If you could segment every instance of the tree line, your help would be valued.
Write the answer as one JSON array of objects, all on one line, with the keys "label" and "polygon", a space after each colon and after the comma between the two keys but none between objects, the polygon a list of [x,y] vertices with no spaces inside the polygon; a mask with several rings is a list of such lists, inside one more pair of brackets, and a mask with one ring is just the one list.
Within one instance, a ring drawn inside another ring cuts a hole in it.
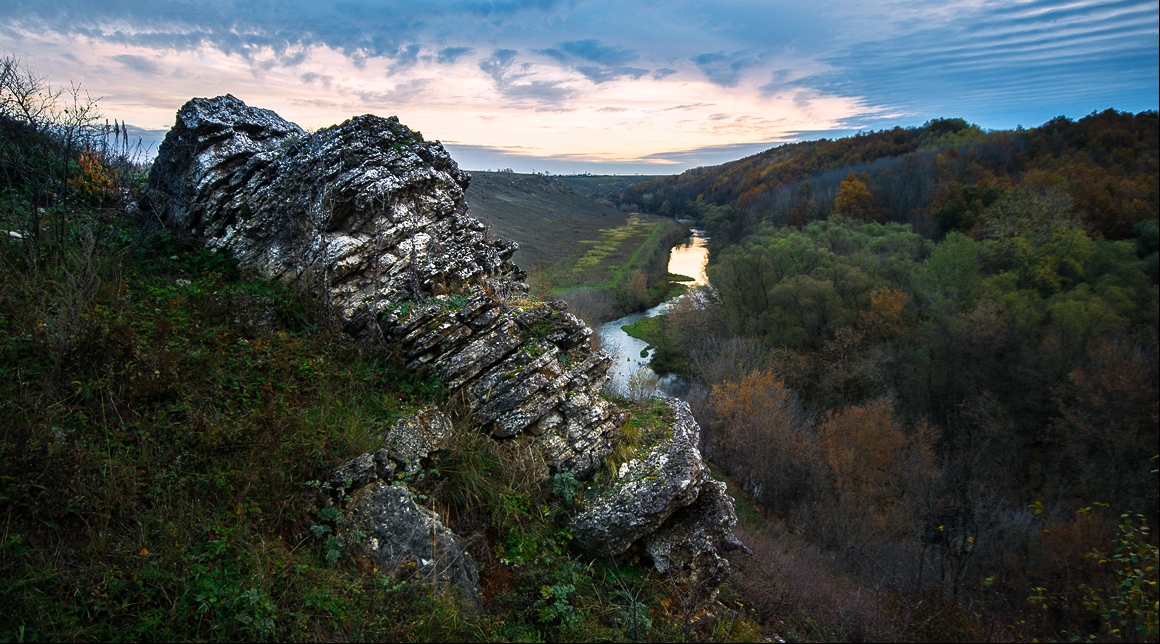
[{"label": "tree line", "polygon": [[[705,449],[786,529],[840,559],[843,569],[900,597],[936,597],[957,607],[953,615],[987,615],[1030,636],[1148,639],[1156,637],[1156,540],[1147,526],[1157,523],[1158,384],[1157,114],[1106,112],[1073,122],[1059,118],[1035,129],[995,133],[948,121],[784,148],[640,190],[673,203],[682,190],[705,190],[687,205],[711,234],[713,252],[709,272],[714,289],[679,305],[664,323],[665,362],[692,381],[690,396],[706,427]],[[789,179],[754,196],[749,179],[758,166]],[[1129,552],[1154,567],[1126,565],[1115,556]]]}]

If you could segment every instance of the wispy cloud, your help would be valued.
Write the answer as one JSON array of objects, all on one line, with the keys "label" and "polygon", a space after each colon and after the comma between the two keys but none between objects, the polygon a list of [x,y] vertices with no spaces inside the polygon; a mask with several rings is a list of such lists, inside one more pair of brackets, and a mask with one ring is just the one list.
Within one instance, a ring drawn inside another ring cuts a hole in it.
[{"label": "wispy cloud", "polygon": [[516,103],[532,103],[542,107],[548,106],[557,107],[563,102],[576,95],[576,91],[555,80],[541,80],[533,78],[534,73],[529,71],[530,65],[516,65],[517,51],[508,49],[496,49],[489,58],[479,61],[479,68],[494,80],[496,90],[505,98]]},{"label": "wispy cloud", "polygon": [[695,56],[691,59],[705,76],[712,82],[723,87],[736,87],[740,81],[744,70],[758,65],[759,61],[757,57],[750,55],[746,52],[738,52],[727,54],[718,52],[716,53],[705,53]]},{"label": "wispy cloud", "polygon": [[152,60],[141,56],[126,54],[111,56],[111,59],[134,71],[146,74],[153,75],[161,73],[160,67]]},{"label": "wispy cloud", "polygon": [[468,47],[447,47],[440,50],[436,61],[441,64],[447,64],[454,63],[462,57],[474,53],[475,49]]},{"label": "wispy cloud", "polygon": [[561,42],[558,47],[536,50],[536,52],[566,64],[592,82],[598,84],[624,77],[639,78],[650,73],[649,69],[631,66],[627,64],[639,59],[640,55],[636,51],[608,45],[594,39]]},{"label": "wispy cloud", "polygon": [[523,145],[538,154],[570,154],[619,160],[707,147],[777,141],[794,132],[917,123],[936,116],[959,115],[990,128],[1035,123],[1060,113],[1075,116],[1110,106],[1135,110],[1157,108],[1160,23],[1154,0],[1035,0],[1013,3],[996,0],[824,0],[806,5],[792,0],[745,3],[654,2],[629,3],[606,0],[280,0],[276,6],[239,0],[160,2],[156,0],[7,0],[0,22],[0,50],[11,51],[59,81],[82,80],[108,110],[158,128],[172,122],[173,111],[192,95],[232,93],[317,127],[366,111],[392,112],[433,134],[483,146]]}]

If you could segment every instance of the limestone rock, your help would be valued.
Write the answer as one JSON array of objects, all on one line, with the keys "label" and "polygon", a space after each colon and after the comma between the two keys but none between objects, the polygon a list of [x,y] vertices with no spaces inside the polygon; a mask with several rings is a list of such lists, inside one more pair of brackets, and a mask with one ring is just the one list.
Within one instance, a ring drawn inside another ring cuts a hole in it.
[{"label": "limestone rock", "polygon": [[348,491],[357,489],[376,481],[390,481],[395,473],[395,466],[389,457],[388,450],[380,449],[373,454],[365,453],[340,466],[333,471],[329,479],[332,489]]},{"label": "limestone rock", "polygon": [[720,553],[738,550],[749,551],[733,534],[731,529],[737,522],[733,501],[726,493],[726,484],[709,480],[702,488],[696,501],[672,514],[660,528],[643,539],[645,549],[652,559],[656,570],[688,589],[698,602],[712,600],[717,588],[730,574],[729,561]]},{"label": "limestone rock", "polygon": [[[348,333],[399,358],[409,368],[437,376],[447,391],[463,400],[480,428],[500,440],[526,433],[544,444],[551,466],[583,478],[601,465],[626,414],[600,396],[611,363],[608,354],[591,348],[591,331],[559,303],[528,302],[522,272],[509,261],[517,245],[493,238],[484,224],[468,216],[463,194],[470,180],[438,142],[428,142],[393,117],[360,116],[313,133],[229,96],[193,99],[182,107],[156,158],[141,208],[212,250],[232,252],[245,271],[265,278],[305,284],[329,299]],[[669,438],[627,469],[616,492],[596,500],[572,525],[577,547],[596,556],[617,556],[642,539],[658,567],[715,584],[720,576],[708,544],[729,531],[728,497],[717,496],[697,447],[699,430],[686,405],[673,400],[678,419]],[[391,486],[390,458],[413,464],[440,446],[448,433],[440,422],[410,421],[392,427],[391,444],[373,455],[365,454],[336,469],[330,481],[354,502],[343,528],[348,538],[365,532],[364,553],[396,573],[411,560],[415,573],[474,589],[475,570],[461,543],[433,514],[416,505],[405,488]]]},{"label": "limestone rock", "polygon": [[338,528],[338,536],[353,545],[355,555],[369,558],[379,570],[399,580],[411,580],[434,584],[438,587],[454,586],[465,599],[474,599],[479,593],[477,567],[461,539],[445,527],[437,514],[416,504],[410,492],[403,486],[376,482],[358,489],[352,496],[350,510]]},{"label": "limestone rock", "polygon": [[427,408],[397,421],[388,433],[386,450],[390,457],[403,464],[405,469],[412,471],[417,469],[421,460],[426,458],[430,454],[444,447],[451,437],[453,429],[451,419],[435,408]]},{"label": "limestone rock", "polygon": [[[523,299],[522,272],[509,261],[517,245],[492,238],[482,223],[466,215],[464,192],[470,180],[438,142],[428,142],[395,119],[364,115],[310,134],[267,110],[252,108],[230,95],[187,102],[161,146],[141,206],[212,249],[233,252],[244,269],[270,279],[307,282],[329,297],[348,331],[368,343],[393,348],[411,369],[429,368],[452,394],[460,392],[483,428],[499,438],[533,432],[549,444],[554,466],[584,477],[611,451],[611,437],[624,417],[598,395],[608,376],[609,356],[590,347],[591,330],[559,305],[535,304]],[[572,393],[591,403],[582,408],[568,402]]]},{"label": "limestone rock", "polygon": [[667,399],[678,416],[671,429],[671,436],[652,449],[644,459],[630,464],[613,493],[596,499],[592,505],[572,521],[573,544],[582,551],[608,556],[621,554],[640,538],[654,532],[677,510],[694,502],[705,483],[710,481],[709,471],[698,450],[699,428],[686,403],[676,399]]},{"label": "limestone rock", "polygon": [[728,562],[718,554],[720,550],[740,546],[730,530],[737,523],[732,501],[724,492],[724,484],[712,480],[698,448],[700,429],[687,403],[678,399],[666,398],[676,415],[669,437],[653,448],[643,459],[631,461],[621,466],[617,487],[608,495],[599,497],[574,519],[571,526],[574,547],[589,554],[608,557],[624,554],[635,543],[642,542],[657,570],[695,588],[708,599],[729,573]]}]

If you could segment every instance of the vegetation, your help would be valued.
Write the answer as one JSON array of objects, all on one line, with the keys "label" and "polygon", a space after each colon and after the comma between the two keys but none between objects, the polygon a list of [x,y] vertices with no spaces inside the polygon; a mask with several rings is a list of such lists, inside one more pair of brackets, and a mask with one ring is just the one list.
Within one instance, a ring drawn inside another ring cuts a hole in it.
[{"label": "vegetation", "polygon": [[[398,357],[356,346],[342,333],[316,293],[247,278],[227,255],[208,253],[135,216],[132,207],[144,182],[144,170],[110,144],[95,117],[72,132],[83,145],[61,145],[62,122],[49,119],[56,102],[30,118],[9,83],[2,85],[4,182],[0,211],[0,591],[0,641],[147,640],[327,640],[494,641],[753,639],[756,632],[737,609],[718,604],[694,616],[681,611],[673,589],[639,563],[592,563],[569,554],[568,519],[588,489],[565,474],[548,479],[537,442],[494,441],[478,432],[436,380],[401,369]],[[410,486],[464,538],[480,567],[483,600],[466,607],[447,590],[385,576],[354,556],[333,532],[338,513],[322,480],[334,466],[383,444],[383,434],[397,417],[433,403],[456,419],[453,443],[411,477]],[[627,460],[657,432],[656,405],[625,402],[637,429],[618,449]],[[42,78],[19,74],[3,80],[31,81],[29,97],[53,96]]]},{"label": "vegetation", "polygon": [[496,233],[521,245],[513,261],[528,271],[533,294],[541,298],[563,297],[569,301],[573,310],[592,324],[654,305],[666,298],[674,287],[666,274],[669,248],[685,234],[682,228],[669,218],[640,214],[634,208],[615,209],[609,201],[578,194],[571,186],[583,189],[607,184],[621,187],[626,181],[609,181],[607,177],[564,177],[476,172],[467,195],[472,214],[492,226]]},{"label": "vegetation", "polygon": [[[1158,522],[1158,270],[1158,119],[1155,111],[1136,115],[1108,111],[1073,122],[1060,118],[1032,130],[989,133],[951,121],[784,147],[734,163],[631,189],[671,203],[682,190],[702,190],[699,201],[684,202],[709,230],[714,248],[709,274],[715,290],[638,330],[675,357],[664,361],[693,381],[690,399],[706,430],[706,451],[760,504],[779,542],[802,557],[794,564],[773,545],[763,551],[771,571],[817,559],[817,578],[835,579],[832,593],[845,597],[850,579],[877,598],[860,618],[849,620],[832,614],[822,637],[1155,640],[1158,598],[1153,527]],[[794,610],[772,609],[763,618],[771,629]],[[837,600],[817,597],[814,619],[822,619]],[[749,593],[782,592],[756,584]]]},{"label": "vegetation", "polygon": [[623,206],[637,206],[644,212],[699,217],[719,249],[757,232],[762,223],[799,227],[811,221],[826,219],[833,211],[851,218],[911,224],[916,232],[935,239],[952,231],[972,232],[982,212],[1019,184],[1029,182],[1067,194],[1088,233],[1116,240],[1133,238],[1136,225],[1155,217],[1157,201],[1157,113],[1126,114],[1110,110],[1073,121],[1061,116],[1037,128],[987,132],[960,119],[934,119],[923,126],[862,133],[852,137],[788,144],[722,166],[693,169],[680,175],[637,184],[611,196]]}]

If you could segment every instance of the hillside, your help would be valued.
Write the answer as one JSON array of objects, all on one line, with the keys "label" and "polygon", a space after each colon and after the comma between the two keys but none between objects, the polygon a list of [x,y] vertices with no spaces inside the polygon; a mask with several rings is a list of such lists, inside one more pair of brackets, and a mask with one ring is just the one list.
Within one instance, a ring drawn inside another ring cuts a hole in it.
[{"label": "hillside", "polygon": [[[800,539],[793,564],[775,547],[755,548],[770,568],[819,581],[810,616],[822,614],[850,592],[821,561],[826,557],[864,588],[887,589],[895,596],[873,603],[873,612],[935,601],[943,618],[904,616],[896,630],[932,628],[923,638],[1148,641],[1157,637],[1157,525],[1160,521],[1156,463],[1160,455],[1160,324],[1159,115],[1107,112],[1024,130],[991,133],[954,121],[785,146],[737,162],[635,186],[618,194],[623,203],[674,211],[674,202],[699,219],[711,235],[711,294],[633,329],[656,347],[658,362],[690,382],[689,400],[706,427],[706,453],[763,507],[765,518]],[[767,603],[762,621],[779,618],[785,609]]]},{"label": "hillside", "polygon": [[738,241],[757,230],[760,223],[800,225],[826,217],[834,211],[842,182],[855,173],[865,194],[858,203],[856,217],[874,221],[908,223],[925,236],[938,237],[953,230],[970,231],[981,211],[1012,186],[1028,178],[1063,189],[1085,217],[1085,225],[1095,234],[1116,240],[1131,237],[1135,225],[1154,216],[1158,206],[1158,132],[1157,112],[1124,113],[1109,110],[1074,121],[1061,117],[1035,128],[987,132],[960,119],[936,119],[920,127],[872,131],[845,138],[788,144],[720,166],[698,168],[675,176],[637,184],[610,197],[619,204],[638,206],[643,212],[701,217],[719,245]]},{"label": "hillside", "polygon": [[[1,118],[0,165],[4,171],[0,248],[0,504],[6,518],[0,549],[0,640],[575,640],[753,638],[754,627],[720,589],[729,576],[734,506],[697,451],[700,429],[683,402],[617,400],[601,391],[611,359],[588,341],[592,331],[561,307],[532,300],[509,258],[515,249],[462,212],[467,177],[438,143],[429,143],[397,120],[364,116],[312,133],[229,95],[187,102],[148,173],[118,152],[101,126],[77,126],[75,147],[59,145],[58,130],[6,111]],[[357,169],[336,177],[335,164]]]},{"label": "hillside", "polygon": [[[466,198],[472,215],[491,226],[494,235],[517,242],[520,248],[512,260],[530,274],[530,282],[539,296],[568,296],[568,292],[580,289],[607,294],[619,304],[618,310],[626,311],[656,303],[667,293],[668,285],[665,265],[669,248],[681,235],[681,229],[671,218],[638,213],[635,208],[615,209],[609,202],[580,194],[570,186],[574,179],[511,173],[473,172]],[[605,177],[578,177],[594,186],[621,186],[628,181]]]}]

